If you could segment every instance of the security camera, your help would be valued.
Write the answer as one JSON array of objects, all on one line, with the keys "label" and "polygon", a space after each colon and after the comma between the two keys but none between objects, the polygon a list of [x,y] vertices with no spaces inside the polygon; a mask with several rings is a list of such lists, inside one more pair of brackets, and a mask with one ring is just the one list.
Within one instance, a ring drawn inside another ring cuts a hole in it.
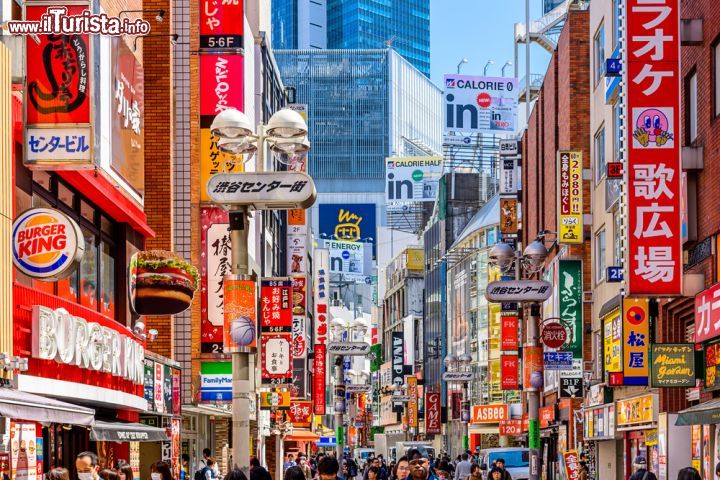
[{"label": "security camera", "polygon": [[503,242],[498,242],[490,251],[488,257],[489,262],[497,266],[501,271],[506,271],[511,267],[515,257],[515,253],[512,247],[508,244]]},{"label": "security camera", "polygon": [[148,332],[148,337],[147,337],[150,342],[152,342],[156,340],[158,336],[158,331],[155,329],[150,329]]},{"label": "security camera", "polygon": [[134,333],[139,336],[143,334],[145,330],[145,326],[144,322],[140,321],[137,321],[134,326],[133,329]]}]

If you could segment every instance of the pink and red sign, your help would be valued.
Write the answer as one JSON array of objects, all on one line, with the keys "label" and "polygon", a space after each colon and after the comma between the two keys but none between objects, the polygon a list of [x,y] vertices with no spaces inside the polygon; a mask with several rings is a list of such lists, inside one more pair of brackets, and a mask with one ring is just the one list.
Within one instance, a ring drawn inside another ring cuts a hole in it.
[{"label": "pink and red sign", "polygon": [[[26,63],[27,69],[26,112],[26,121],[27,125],[40,124],[91,124],[91,73],[93,62],[91,54],[89,34],[70,35],[40,34],[38,44],[31,35],[26,35]],[[40,5],[26,4],[25,9],[26,21],[39,21],[51,5]],[[65,5],[69,16],[79,15],[89,9],[89,5]]]},{"label": "pink and red sign", "polygon": [[200,91],[200,116],[213,116],[229,108],[233,108],[243,111],[244,107],[244,87],[243,83],[244,73],[244,60],[242,55],[212,54],[200,55],[200,83],[202,87]]},{"label": "pink and red sign", "polygon": [[201,49],[235,49],[242,48],[243,22],[244,17],[243,6],[243,0],[200,0],[200,23]]},{"label": "pink and red sign", "polygon": [[224,343],[224,276],[231,273],[231,244],[228,230],[229,216],[225,210],[217,207],[201,209],[201,250],[203,259],[201,265],[201,353],[223,353]]},{"label": "pink and red sign", "polygon": [[501,351],[517,351],[519,347],[519,338],[518,315],[503,315],[501,318]]},{"label": "pink and red sign", "polygon": [[287,333],[262,333],[261,338],[261,383],[268,385],[277,385],[292,383],[292,374],[291,335]]},{"label": "pink and red sign", "polygon": [[519,389],[519,359],[518,355],[501,355],[500,359],[501,363],[501,390],[515,390]]},{"label": "pink and red sign", "polygon": [[679,0],[628,0],[626,4],[627,42],[623,62],[627,92],[628,132],[628,245],[626,250],[629,254],[627,273],[629,294],[648,296],[682,295],[681,197],[680,192],[681,173],[680,154],[680,115]]},{"label": "pink and red sign", "polygon": [[291,333],[292,325],[292,308],[291,304],[292,290],[292,281],[288,278],[272,278],[261,280],[261,296],[260,300],[261,316],[260,320],[261,332],[266,333]]},{"label": "pink and red sign", "polygon": [[313,365],[313,385],[312,389],[313,407],[313,411],[315,415],[324,415],[326,410],[325,399],[325,390],[326,384],[325,380],[327,364],[326,363],[326,344],[315,344],[315,355]]},{"label": "pink and red sign", "polygon": [[695,344],[720,336],[720,284],[716,284],[695,296]]},{"label": "pink and red sign", "polygon": [[441,433],[441,394],[437,392],[426,392],[425,401],[425,430],[427,434],[437,434]]}]

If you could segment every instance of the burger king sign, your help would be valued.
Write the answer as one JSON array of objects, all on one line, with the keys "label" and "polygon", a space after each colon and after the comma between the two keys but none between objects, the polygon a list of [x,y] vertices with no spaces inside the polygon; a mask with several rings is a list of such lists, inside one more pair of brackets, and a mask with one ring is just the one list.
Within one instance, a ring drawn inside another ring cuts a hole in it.
[{"label": "burger king sign", "polygon": [[17,269],[29,276],[48,281],[53,281],[61,279],[71,274],[82,258],[85,246],[84,238],[79,226],[75,221],[57,210],[45,208],[33,208],[22,213],[13,223],[12,238],[13,261]]}]

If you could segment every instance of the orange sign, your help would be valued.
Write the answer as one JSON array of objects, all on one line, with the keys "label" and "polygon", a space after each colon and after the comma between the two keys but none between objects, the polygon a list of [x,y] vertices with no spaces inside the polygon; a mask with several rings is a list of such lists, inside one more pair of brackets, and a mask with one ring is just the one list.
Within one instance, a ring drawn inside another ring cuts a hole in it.
[{"label": "orange sign", "polygon": [[499,422],[499,436],[515,436],[527,432],[527,420],[524,421],[520,419],[512,419],[508,420],[504,420]]},{"label": "orange sign", "polygon": [[230,276],[226,276],[223,283],[224,297],[224,345],[226,352],[241,347],[256,348],[257,334],[256,291],[255,281],[237,279]]},{"label": "orange sign", "polygon": [[539,409],[539,415],[540,427],[543,428],[549,427],[551,423],[555,421],[555,406],[546,406],[548,407],[543,407]]},{"label": "orange sign", "polygon": [[410,402],[409,400],[407,410],[408,412],[408,427],[418,427],[418,381],[417,377],[413,376],[407,376],[406,382],[409,388]]},{"label": "orange sign", "polygon": [[472,407],[472,414],[471,423],[499,423],[500,421],[509,420],[509,410],[507,404],[492,404],[488,405],[476,405]]},{"label": "orange sign", "polygon": [[542,375],[543,367],[543,347],[537,347],[525,346],[523,349],[523,388],[526,390],[533,390],[531,382],[531,377],[533,372],[540,372]]},{"label": "orange sign", "polygon": [[306,210],[300,209],[296,209],[294,210],[289,210],[287,214],[288,216],[288,225],[301,226],[306,225]]}]

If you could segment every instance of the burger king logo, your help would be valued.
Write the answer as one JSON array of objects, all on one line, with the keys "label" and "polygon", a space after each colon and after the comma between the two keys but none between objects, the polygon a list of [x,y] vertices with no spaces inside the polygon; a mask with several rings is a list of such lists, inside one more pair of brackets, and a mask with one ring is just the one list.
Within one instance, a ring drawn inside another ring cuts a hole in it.
[{"label": "burger king logo", "polygon": [[69,275],[79,263],[84,253],[84,239],[80,228],[75,221],[56,210],[44,208],[34,208],[24,212],[13,222],[12,241],[13,261],[17,269],[29,276],[49,281],[59,280]]}]

